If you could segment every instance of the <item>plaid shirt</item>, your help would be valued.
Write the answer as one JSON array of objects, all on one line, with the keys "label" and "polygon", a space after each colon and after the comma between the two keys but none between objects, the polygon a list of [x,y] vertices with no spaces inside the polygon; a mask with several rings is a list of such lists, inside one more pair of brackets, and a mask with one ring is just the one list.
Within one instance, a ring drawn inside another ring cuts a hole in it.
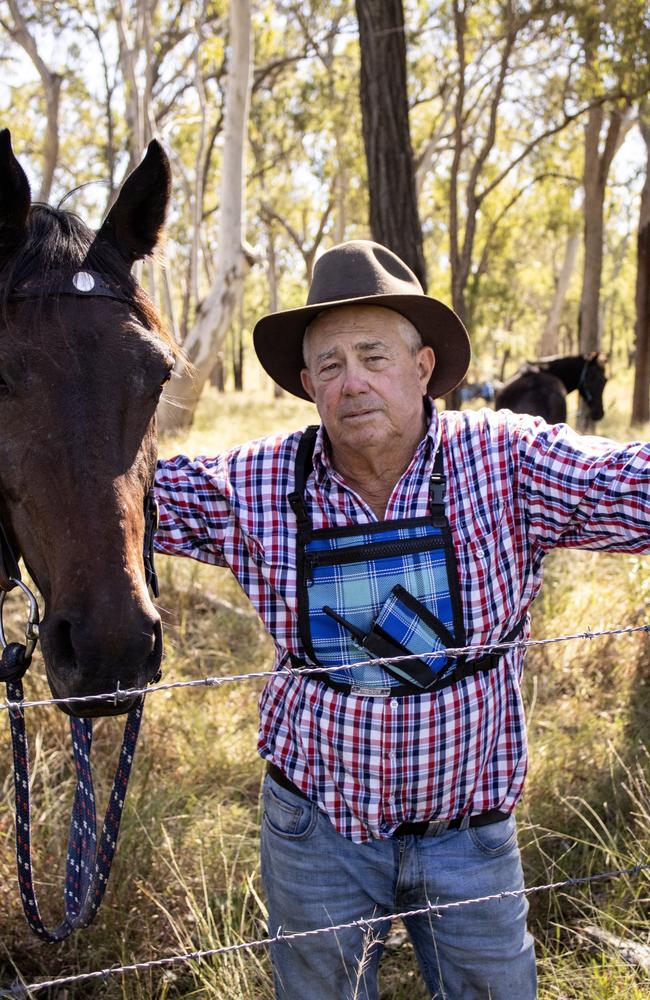
[{"label": "plaid shirt", "polygon": [[[428,431],[389,500],[385,519],[422,516],[428,513],[428,480],[437,446],[441,442],[447,479],[446,509],[452,530],[468,644],[492,643],[503,637],[525,613],[540,589],[544,554],[558,546],[638,553],[650,553],[650,444],[620,444],[600,438],[576,435],[569,427],[490,410],[437,413],[433,407]],[[502,657],[497,668],[435,693],[393,698],[344,695],[316,680],[295,677],[283,671],[269,678],[261,697],[260,755],[273,762],[329,816],[337,831],[357,842],[388,837],[400,823],[431,818],[442,820],[497,808],[510,813],[521,796],[527,767],[527,747],[520,684],[524,653],[518,649]],[[229,566],[260,615],[276,646],[276,668],[286,665],[289,652],[304,658],[298,631],[296,581],[296,522],[286,497],[294,486],[295,456],[301,432],[253,441],[217,457],[191,460],[183,456],[159,463],[156,485],[162,515],[155,545],[160,552],[186,555],[212,564]],[[317,440],[305,501],[315,529],[376,521],[372,511],[332,468],[322,429]]]}]

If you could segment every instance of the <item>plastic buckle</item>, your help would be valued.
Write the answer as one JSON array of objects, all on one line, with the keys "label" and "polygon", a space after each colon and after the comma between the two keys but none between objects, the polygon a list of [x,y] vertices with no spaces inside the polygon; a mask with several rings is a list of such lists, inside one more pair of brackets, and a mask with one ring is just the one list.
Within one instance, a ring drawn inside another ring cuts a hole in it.
[{"label": "plastic buckle", "polygon": [[441,473],[433,472],[430,477],[429,484],[429,494],[431,504],[435,506],[443,506],[446,492],[446,476]]}]

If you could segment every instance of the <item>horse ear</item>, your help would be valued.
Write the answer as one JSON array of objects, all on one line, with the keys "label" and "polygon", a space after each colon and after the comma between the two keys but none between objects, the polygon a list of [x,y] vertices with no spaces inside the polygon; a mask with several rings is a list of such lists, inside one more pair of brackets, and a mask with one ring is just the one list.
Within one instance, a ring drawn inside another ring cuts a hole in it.
[{"label": "horse ear", "polygon": [[171,169],[169,160],[161,144],[156,140],[152,140],[142,161],[127,178],[98,233],[99,237],[109,240],[127,260],[130,264],[151,254],[162,237],[171,191]]},{"label": "horse ear", "polygon": [[26,222],[31,203],[30,187],[25,173],[13,153],[9,129],[2,129],[0,133],[0,265],[13,252],[23,236]]}]

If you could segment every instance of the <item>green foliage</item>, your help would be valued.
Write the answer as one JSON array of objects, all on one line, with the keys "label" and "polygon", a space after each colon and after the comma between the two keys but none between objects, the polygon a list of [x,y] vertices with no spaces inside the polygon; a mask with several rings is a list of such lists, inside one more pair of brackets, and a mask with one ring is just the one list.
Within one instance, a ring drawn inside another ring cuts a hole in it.
[{"label": "green foliage", "polygon": [[[59,157],[52,199],[88,181],[66,204],[97,225],[135,150],[125,105],[132,88],[125,75],[125,45],[133,47],[139,102],[172,150],[175,181],[167,249],[169,290],[178,324],[186,329],[209,288],[220,249],[215,245],[222,143],[223,96],[229,56],[226,0],[178,5],[162,0],[149,4],[148,34],[140,16],[144,0],[119,8],[102,0],[20,3],[29,29],[49,70],[62,74]],[[516,4],[516,38],[496,117],[495,143],[478,172],[476,225],[465,292],[478,365],[490,369],[494,342],[506,342],[514,359],[533,354],[550,304],[566,237],[578,218],[583,118],[551,134],[551,130],[591,99],[611,93],[641,94],[647,87],[648,23],[642,0],[583,0],[578,4]],[[250,329],[271,300],[269,246],[275,252],[277,300],[281,308],[300,304],[315,255],[336,240],[369,236],[365,162],[358,96],[359,55],[353,0],[312,0],[304,5],[281,0],[265,0],[254,7],[253,36],[255,58],[246,178],[246,235],[257,259],[246,286],[243,310],[245,350],[251,356]],[[454,108],[460,81],[451,3],[434,0],[405,0],[412,143],[421,172],[420,206],[430,290],[446,300],[450,298],[450,215]],[[472,218],[469,201],[471,170],[486,138],[507,21],[506,6],[494,0],[474,0],[466,5],[463,146],[459,176],[461,241]],[[637,195],[641,185],[642,152],[631,136],[609,194],[604,343],[623,359],[631,341]],[[36,189],[41,168],[45,107],[37,71],[10,32],[13,22],[6,2],[0,2],[2,81],[0,88],[0,119],[12,129],[15,144]],[[567,330],[576,333],[580,259],[562,318]],[[190,257],[198,216],[200,221],[198,300],[190,283]]]}]

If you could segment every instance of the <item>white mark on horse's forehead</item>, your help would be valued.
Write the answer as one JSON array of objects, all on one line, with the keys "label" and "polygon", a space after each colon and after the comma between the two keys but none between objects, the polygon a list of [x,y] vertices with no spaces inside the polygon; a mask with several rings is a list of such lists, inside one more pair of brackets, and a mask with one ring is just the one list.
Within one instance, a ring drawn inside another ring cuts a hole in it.
[{"label": "white mark on horse's forehead", "polygon": [[93,290],[95,286],[95,279],[91,273],[84,271],[80,271],[75,274],[72,279],[72,283],[78,291],[84,292],[88,292]]}]

